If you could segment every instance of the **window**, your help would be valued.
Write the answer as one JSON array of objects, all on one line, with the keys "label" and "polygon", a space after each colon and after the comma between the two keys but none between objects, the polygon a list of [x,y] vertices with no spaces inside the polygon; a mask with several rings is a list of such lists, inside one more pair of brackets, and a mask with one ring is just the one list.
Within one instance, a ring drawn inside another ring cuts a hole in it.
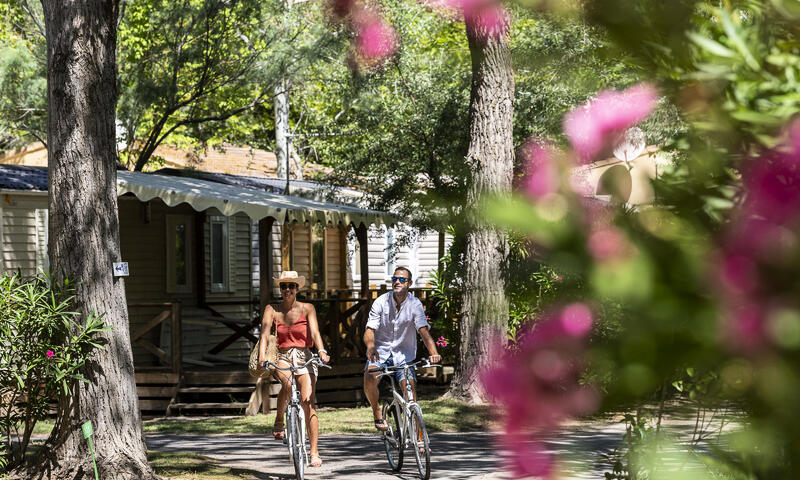
[{"label": "window", "polygon": [[167,291],[171,293],[190,293],[192,289],[192,265],[191,261],[192,229],[192,217],[186,216],[167,215],[166,219],[167,271]]},{"label": "window", "polygon": [[229,250],[228,217],[222,216],[212,216],[210,219],[210,288],[212,292],[221,292],[228,291],[229,281]]},{"label": "window", "polygon": [[347,254],[351,269],[351,274],[354,281],[360,279],[361,271],[360,250],[360,246],[354,228],[351,228],[347,234]]},{"label": "window", "polygon": [[326,248],[325,235],[325,225],[319,223],[313,224],[312,243],[312,284],[316,284],[316,289],[321,290],[325,289]]}]

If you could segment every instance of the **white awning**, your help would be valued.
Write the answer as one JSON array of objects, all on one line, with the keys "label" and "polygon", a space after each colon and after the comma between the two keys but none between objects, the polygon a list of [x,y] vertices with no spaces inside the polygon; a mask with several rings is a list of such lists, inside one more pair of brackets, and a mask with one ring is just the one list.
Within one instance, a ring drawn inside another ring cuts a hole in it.
[{"label": "white awning", "polygon": [[361,223],[367,226],[384,224],[393,225],[399,220],[389,213],[295,197],[197,179],[119,170],[117,174],[117,195],[132,193],[141,201],[147,201],[157,197],[162,200],[169,206],[175,206],[181,203],[187,203],[199,212],[212,207],[218,209],[224,216],[230,216],[240,212],[244,213],[254,220],[259,220],[266,217],[274,217],[279,223],[290,222],[317,222],[347,225],[352,223],[357,226]]}]

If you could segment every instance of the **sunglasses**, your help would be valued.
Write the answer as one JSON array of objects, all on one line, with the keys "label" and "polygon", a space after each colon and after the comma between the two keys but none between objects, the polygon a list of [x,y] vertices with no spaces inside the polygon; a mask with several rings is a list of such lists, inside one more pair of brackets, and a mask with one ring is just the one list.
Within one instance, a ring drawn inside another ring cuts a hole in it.
[{"label": "sunglasses", "polygon": [[404,283],[408,280],[407,279],[406,277],[399,276],[401,277],[395,276],[391,277],[391,279],[393,283],[395,282]]},{"label": "sunglasses", "polygon": [[298,284],[296,283],[281,283],[280,286],[280,290],[296,289],[298,286]]}]

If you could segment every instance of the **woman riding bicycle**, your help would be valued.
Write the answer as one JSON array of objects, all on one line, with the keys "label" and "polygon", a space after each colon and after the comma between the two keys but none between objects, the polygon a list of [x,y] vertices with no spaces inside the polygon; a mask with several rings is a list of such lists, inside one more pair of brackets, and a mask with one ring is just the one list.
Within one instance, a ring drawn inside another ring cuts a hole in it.
[{"label": "woman riding bicycle", "polygon": [[[312,357],[310,347],[315,346],[323,363],[328,363],[329,359],[320,334],[315,310],[312,304],[297,301],[297,292],[305,285],[305,276],[298,276],[297,271],[283,271],[279,278],[274,279],[280,286],[282,301],[276,310],[269,305],[265,307],[262,320],[259,354],[259,365],[265,361],[272,324],[276,323],[278,358],[277,364],[281,367],[302,365]],[[318,434],[319,430],[318,419],[313,401],[317,370],[317,365],[312,363],[310,368],[304,368],[297,371],[297,383],[300,389],[302,406],[307,420],[310,444],[310,465],[314,467],[322,466],[322,461],[318,451]],[[277,412],[273,432],[274,438],[281,441],[284,437],[284,415],[291,386],[288,372],[275,370],[282,385],[278,398]]]}]

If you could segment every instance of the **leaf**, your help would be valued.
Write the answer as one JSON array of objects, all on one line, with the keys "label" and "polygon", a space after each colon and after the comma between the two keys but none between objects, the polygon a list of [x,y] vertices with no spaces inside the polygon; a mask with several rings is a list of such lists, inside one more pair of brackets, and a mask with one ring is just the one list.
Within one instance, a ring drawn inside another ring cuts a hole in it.
[{"label": "leaf", "polygon": [[773,127],[778,127],[783,125],[784,119],[763,113],[747,110],[740,110],[730,114],[733,118],[742,122]]},{"label": "leaf", "polygon": [[725,9],[715,9],[718,17],[721,22],[726,34],[733,44],[742,55],[746,63],[755,71],[760,71],[761,67],[745,43],[740,34],[740,29],[735,25],[731,19],[732,13]]},{"label": "leaf", "polygon": [[715,40],[706,37],[694,32],[688,32],[687,35],[689,39],[705,50],[715,55],[730,58],[734,58],[737,56],[735,52],[729,49]]}]

